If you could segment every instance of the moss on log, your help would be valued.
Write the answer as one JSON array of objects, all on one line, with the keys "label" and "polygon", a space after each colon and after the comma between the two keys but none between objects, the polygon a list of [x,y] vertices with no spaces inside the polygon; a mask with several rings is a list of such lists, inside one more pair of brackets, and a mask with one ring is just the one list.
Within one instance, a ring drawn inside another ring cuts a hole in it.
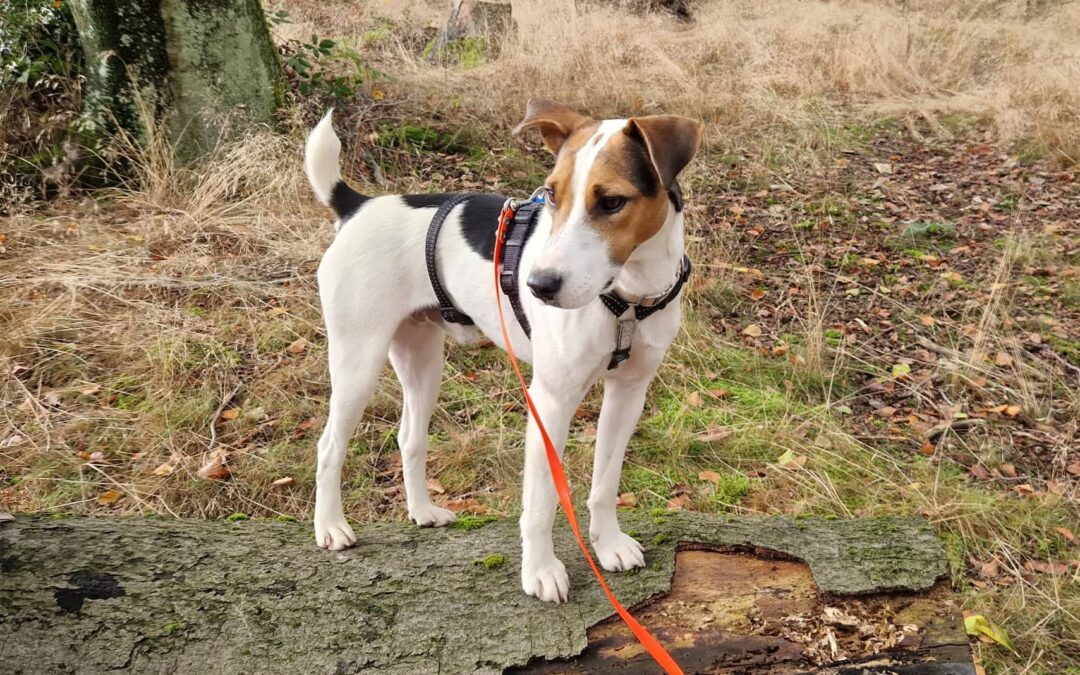
[{"label": "moss on log", "polygon": [[[571,603],[547,606],[521,593],[518,578],[519,551],[516,522],[497,521],[476,529],[422,529],[388,523],[359,528],[356,548],[335,554],[314,548],[307,524],[247,521],[237,523],[131,518],[53,520],[22,516],[0,526],[0,660],[12,673],[133,671],[140,672],[301,673],[497,673],[535,658],[573,657],[586,647],[586,630],[612,614],[565,528],[556,529],[556,547],[572,578]],[[838,520],[708,516],[679,512],[656,517],[626,512],[623,525],[646,544],[646,568],[609,577],[623,603],[633,606],[669,590],[677,546],[766,549],[807,562],[819,590],[836,594],[864,594],[887,590],[924,590],[946,572],[943,551],[928,524],[911,519]]]},{"label": "moss on log", "polygon": [[245,122],[271,123],[284,98],[285,78],[259,0],[71,0],[71,7],[87,62],[88,85],[83,116],[106,133],[116,124],[145,141],[147,128],[162,129],[182,159],[193,159],[213,146],[229,123],[241,115]]}]

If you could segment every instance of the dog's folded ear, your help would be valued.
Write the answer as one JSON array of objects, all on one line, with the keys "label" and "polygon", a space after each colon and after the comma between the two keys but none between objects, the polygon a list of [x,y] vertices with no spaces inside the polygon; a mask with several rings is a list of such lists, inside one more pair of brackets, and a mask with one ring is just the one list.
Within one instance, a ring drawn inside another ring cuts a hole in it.
[{"label": "dog's folded ear", "polygon": [[513,129],[512,133],[516,136],[527,130],[535,128],[539,129],[545,144],[551,152],[558,153],[567,138],[577,129],[593,121],[592,119],[580,114],[566,105],[543,99],[532,98],[528,101],[525,118]]},{"label": "dog's folded ear", "polygon": [[703,126],[699,121],[676,115],[656,115],[630,118],[624,131],[627,135],[644,143],[654,169],[665,189],[670,189],[679,173],[692,160],[699,148],[702,138]]}]

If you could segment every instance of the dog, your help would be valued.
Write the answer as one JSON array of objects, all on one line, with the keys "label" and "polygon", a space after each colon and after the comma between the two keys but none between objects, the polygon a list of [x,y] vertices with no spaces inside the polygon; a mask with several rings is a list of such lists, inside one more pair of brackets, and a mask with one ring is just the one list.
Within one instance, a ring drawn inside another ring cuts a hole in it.
[{"label": "dog", "polygon": [[[521,256],[519,297],[532,328],[531,337],[511,318],[507,326],[512,349],[534,367],[530,388],[540,417],[561,456],[573,415],[589,388],[604,379],[603,405],[598,424],[589,506],[589,535],[599,564],[610,572],[644,566],[643,546],[619,528],[616,505],[624,453],[642,412],[648,387],[681,325],[678,297],[646,319],[630,323],[631,335],[616,336],[621,320],[600,299],[606,293],[643,306],[671,290],[684,264],[684,220],[678,176],[699,150],[703,124],[679,115],[656,115],[598,121],[552,101],[532,99],[514,134],[536,129],[557,159],[541,191],[545,202]],[[337,215],[335,239],[322,258],[317,276],[327,333],[331,393],[327,424],[318,442],[314,527],[317,546],[341,551],[357,540],[341,508],[341,472],[347,445],[376,386],[388,356],[405,395],[398,437],[409,518],[420,526],[446,526],[456,515],[432,502],[426,487],[428,428],[442,379],[444,334],[464,343],[485,337],[505,349],[493,288],[492,259],[504,196],[472,194],[448,214],[436,244],[436,271],[453,303],[476,323],[468,326],[444,320],[425,266],[426,237],[434,212],[454,195],[426,194],[367,197],[344,183],[339,170],[340,141],[332,129],[331,112],[311,131],[305,147],[305,170],[316,197]],[[523,487],[521,583],[526,594],[554,603],[567,601],[570,584],[564,565],[555,555],[552,540],[556,495],[541,436],[532,418],[526,432]],[[613,345],[626,341],[633,347],[625,361],[612,368]],[[513,317],[504,295],[504,313]]]}]

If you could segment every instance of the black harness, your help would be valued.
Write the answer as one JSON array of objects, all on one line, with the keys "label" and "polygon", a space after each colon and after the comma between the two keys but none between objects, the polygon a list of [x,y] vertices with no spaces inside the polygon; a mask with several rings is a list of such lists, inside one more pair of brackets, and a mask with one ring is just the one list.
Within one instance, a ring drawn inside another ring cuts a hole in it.
[{"label": "black harness", "polygon": [[[602,303],[617,319],[616,345],[608,366],[609,370],[615,369],[630,357],[631,342],[636,323],[662,310],[678,297],[691,272],[691,261],[684,254],[676,281],[666,292],[655,296],[644,296],[628,299],[613,290],[599,296]],[[531,339],[531,328],[518,291],[518,271],[525,246],[534,229],[544,202],[531,200],[516,206],[503,246],[502,263],[499,278],[501,290],[509,299],[516,318],[524,333]],[[438,301],[440,314],[446,322],[473,326],[475,321],[455,307],[439,280],[436,264],[437,240],[444,222],[450,211],[474,195],[463,193],[454,196],[439,207],[429,224],[425,250],[426,264],[431,285]]]}]

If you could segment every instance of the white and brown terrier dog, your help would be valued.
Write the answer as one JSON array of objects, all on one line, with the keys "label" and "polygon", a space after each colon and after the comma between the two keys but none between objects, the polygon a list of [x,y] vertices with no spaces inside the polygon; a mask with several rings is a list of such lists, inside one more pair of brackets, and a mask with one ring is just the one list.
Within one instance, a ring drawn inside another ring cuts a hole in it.
[{"label": "white and brown terrier dog", "polygon": [[[531,340],[512,318],[507,326],[514,351],[534,367],[530,391],[553,442],[562,454],[572,416],[587,391],[602,377],[606,383],[598,426],[591,491],[589,534],[600,565],[611,572],[645,565],[641,544],[620,530],[615,510],[624,453],[643,409],[648,386],[680,326],[678,298],[633,328],[631,358],[609,370],[618,321],[598,297],[609,292],[632,304],[670,291],[684,264],[683,214],[677,176],[699,149],[703,125],[686,117],[661,115],[597,121],[557,103],[531,99],[524,119],[513,133],[537,128],[557,161],[543,188],[546,204],[524,249],[519,270],[531,292],[519,290],[532,331]],[[421,526],[444,526],[456,520],[453,512],[433,504],[426,487],[428,427],[440,386],[445,332],[461,342],[486,337],[504,347],[493,287],[492,259],[503,196],[476,193],[454,208],[444,222],[436,252],[438,276],[455,306],[473,319],[474,327],[443,322],[425,265],[426,235],[435,210],[454,195],[428,194],[367,198],[343,183],[339,169],[340,144],[328,114],[312,131],[306,143],[306,171],[315,194],[338,215],[337,236],[321,260],[318,281],[327,330],[331,387],[328,422],[318,444],[317,484],[314,526],[317,545],[334,551],[349,547],[357,540],[341,508],[341,471],[348,442],[375,388],[388,355],[405,396],[399,434],[409,517]],[[521,575],[524,592],[551,603],[567,600],[569,577],[553,550],[552,531],[557,501],[541,435],[530,419],[525,440]],[[506,296],[503,311],[513,317]]]}]

